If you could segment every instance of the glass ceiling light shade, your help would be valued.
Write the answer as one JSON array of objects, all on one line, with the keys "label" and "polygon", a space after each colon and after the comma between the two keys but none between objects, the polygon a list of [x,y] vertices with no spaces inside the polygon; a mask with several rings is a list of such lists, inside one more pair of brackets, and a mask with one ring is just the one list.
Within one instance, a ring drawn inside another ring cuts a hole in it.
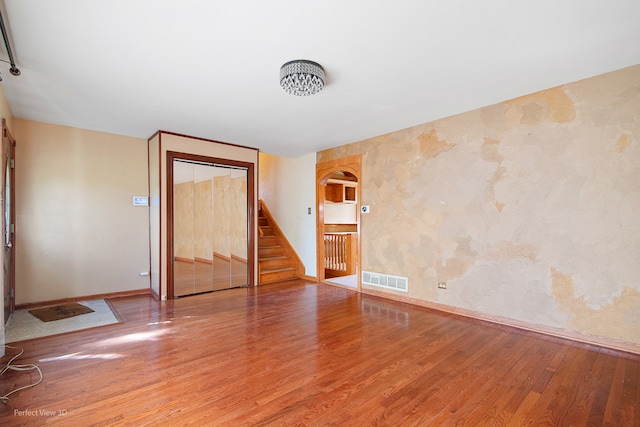
[{"label": "glass ceiling light shade", "polygon": [[287,93],[298,96],[307,96],[312,95],[322,90],[324,86],[324,81],[325,77],[324,70],[318,63],[307,60],[295,60],[285,63],[280,70],[280,85]]}]

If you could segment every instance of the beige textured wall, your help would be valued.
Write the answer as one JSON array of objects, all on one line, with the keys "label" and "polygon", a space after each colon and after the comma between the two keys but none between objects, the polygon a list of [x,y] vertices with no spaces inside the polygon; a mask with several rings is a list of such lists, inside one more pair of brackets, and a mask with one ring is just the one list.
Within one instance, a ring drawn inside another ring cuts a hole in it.
[{"label": "beige textured wall", "polygon": [[20,304],[96,294],[149,288],[149,277],[141,277],[139,273],[149,271],[149,208],[132,206],[132,196],[148,194],[147,140],[18,119],[14,119],[16,143],[16,302]]},{"label": "beige textured wall", "polygon": [[[640,122],[640,65],[411,128],[321,152],[316,156],[319,162],[361,153],[363,157],[362,204],[371,206],[371,213],[361,217],[363,270],[409,277],[410,297],[542,325],[640,344]],[[448,290],[437,290],[438,281],[448,281]]]}]

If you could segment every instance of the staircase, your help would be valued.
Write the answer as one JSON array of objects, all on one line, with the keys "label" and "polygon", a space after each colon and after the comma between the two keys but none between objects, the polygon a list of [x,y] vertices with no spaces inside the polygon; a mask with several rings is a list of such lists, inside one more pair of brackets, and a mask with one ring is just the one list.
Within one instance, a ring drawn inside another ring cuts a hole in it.
[{"label": "staircase", "polygon": [[258,221],[259,231],[259,246],[258,250],[259,280],[259,285],[287,280],[295,279],[299,277],[298,272],[300,261],[270,214],[264,203],[260,199],[260,205]]}]

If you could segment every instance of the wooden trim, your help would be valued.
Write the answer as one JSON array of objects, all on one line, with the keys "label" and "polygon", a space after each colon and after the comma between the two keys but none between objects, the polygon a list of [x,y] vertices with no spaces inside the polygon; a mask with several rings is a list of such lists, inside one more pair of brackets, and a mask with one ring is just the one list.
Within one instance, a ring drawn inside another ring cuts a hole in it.
[{"label": "wooden trim", "polygon": [[[157,154],[158,168],[158,189],[159,191],[158,196],[159,200],[158,205],[158,225],[159,229],[158,232],[159,236],[158,245],[158,263],[159,261],[158,270],[158,288],[159,300],[163,300],[163,280],[165,280],[166,271],[163,267],[163,259],[162,254],[163,250],[162,241],[165,231],[162,220],[163,218],[163,211],[165,200],[163,196],[162,162],[163,160],[162,152],[163,148],[162,143],[162,133],[158,132],[158,150]],[[168,299],[168,284],[165,282],[165,290]],[[153,271],[150,271],[150,275],[152,275]]]},{"label": "wooden trim", "polygon": [[116,292],[90,295],[77,297],[71,297],[53,300],[16,305],[16,309],[29,309],[48,306],[80,301],[103,299],[108,299],[137,296],[147,296],[152,293],[150,289],[146,288],[142,289]]},{"label": "wooden trim", "polygon": [[157,130],[159,131],[157,131],[147,139],[147,142],[149,142],[154,138],[157,136],[160,138],[161,131]]},{"label": "wooden trim", "polygon": [[[165,250],[166,260],[166,288],[167,300],[175,299],[174,290],[174,270],[172,261],[174,258],[174,245],[173,218],[174,214],[173,169],[174,153],[167,150],[165,176],[166,174],[165,186],[166,214],[165,213],[166,222],[165,226],[166,230],[166,246]],[[160,197],[162,198],[163,193],[161,187],[160,192]],[[162,239],[159,244],[162,248]],[[162,218],[162,210],[160,214]]]},{"label": "wooden trim", "polygon": [[175,261],[187,263],[192,264],[194,264],[196,260],[195,259],[180,257],[175,257],[174,260]]},{"label": "wooden trim", "polygon": [[301,277],[300,278],[300,279],[310,281],[317,283],[319,282],[318,278],[314,276],[303,275],[305,276]]},{"label": "wooden trim", "polygon": [[590,344],[612,349],[624,351],[635,354],[640,354],[640,344],[604,337],[597,336],[570,330],[526,322],[500,316],[488,314],[476,311],[418,299],[369,289],[362,288],[360,293],[419,306],[431,309],[501,325],[529,331],[582,343]]},{"label": "wooden trim", "polygon": [[188,135],[167,131],[162,130],[158,130],[154,135],[159,133],[169,135],[186,138],[198,140],[208,142],[225,145],[230,146],[257,151],[259,151],[257,148],[244,146],[232,143],[214,140]]},{"label": "wooden trim", "polygon": [[325,234],[328,233],[357,233],[357,224],[324,224]]},{"label": "wooden trim", "polygon": [[290,258],[296,259],[297,267],[297,276],[301,277],[305,276],[305,267],[295,250],[277,224],[263,200],[259,200],[259,205],[261,210],[264,217],[266,217],[271,227],[273,228],[274,234],[278,239],[280,243]]}]

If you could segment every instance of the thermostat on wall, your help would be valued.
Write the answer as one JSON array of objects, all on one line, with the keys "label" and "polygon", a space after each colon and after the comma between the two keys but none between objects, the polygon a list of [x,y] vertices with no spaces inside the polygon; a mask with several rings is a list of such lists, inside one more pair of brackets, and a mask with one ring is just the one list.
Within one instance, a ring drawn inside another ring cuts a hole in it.
[{"label": "thermostat on wall", "polygon": [[133,205],[136,206],[148,206],[148,197],[144,196],[133,196]]}]

